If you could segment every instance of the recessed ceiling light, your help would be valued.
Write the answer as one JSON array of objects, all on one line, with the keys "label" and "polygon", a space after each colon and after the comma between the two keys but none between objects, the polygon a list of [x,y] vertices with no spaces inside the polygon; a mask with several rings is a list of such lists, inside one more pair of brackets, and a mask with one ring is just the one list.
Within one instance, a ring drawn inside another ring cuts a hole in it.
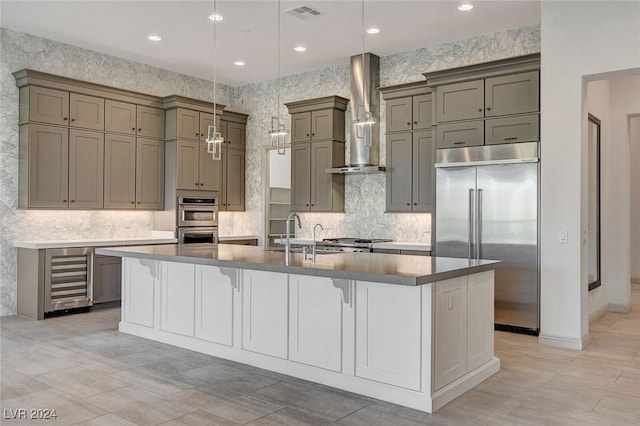
[{"label": "recessed ceiling light", "polygon": [[245,66],[245,62],[241,61],[236,61],[235,60],[234,65],[239,66]]},{"label": "recessed ceiling light", "polygon": [[474,6],[470,3],[463,3],[458,6],[458,10],[463,11],[468,11],[472,10]]},{"label": "recessed ceiling light", "polygon": [[368,34],[378,34],[380,31],[381,30],[375,27],[372,27],[366,30]]},{"label": "recessed ceiling light", "polygon": [[304,52],[308,49],[306,47],[302,46],[296,46],[294,49],[295,51],[300,52]]},{"label": "recessed ceiling light", "polygon": [[148,36],[148,39],[152,41],[160,41],[162,40],[161,36],[160,36],[156,34],[153,34]]},{"label": "recessed ceiling light", "polygon": [[215,21],[219,21],[223,20],[223,16],[218,14],[211,14],[209,17],[210,20]]}]

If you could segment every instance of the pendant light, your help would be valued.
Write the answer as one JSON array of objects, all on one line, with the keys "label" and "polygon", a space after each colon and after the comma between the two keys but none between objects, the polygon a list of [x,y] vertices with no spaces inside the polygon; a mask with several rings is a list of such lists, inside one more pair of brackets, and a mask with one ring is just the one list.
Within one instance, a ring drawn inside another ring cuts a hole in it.
[{"label": "pendant light", "polygon": [[286,153],[285,149],[286,137],[288,133],[284,124],[281,119],[280,108],[281,86],[281,49],[280,42],[281,30],[280,17],[281,13],[280,6],[280,0],[277,0],[277,59],[278,65],[277,88],[277,107],[276,111],[277,115],[271,118],[271,129],[268,133],[270,137],[271,146],[276,148],[278,154],[285,155]]},{"label": "pendant light", "polygon": [[[213,20],[213,60],[214,64],[213,81],[213,101],[214,105],[213,120],[213,125],[209,125],[207,131],[207,136],[206,140],[207,146],[207,152],[211,154],[213,159],[219,161],[221,160],[222,145],[224,140],[217,127],[216,121],[217,101],[217,45],[216,32],[217,20]],[[216,0],[213,0],[213,16],[216,16],[217,12],[216,7]]]},{"label": "pendant light", "polygon": [[362,38],[362,56],[361,60],[362,72],[362,93],[363,105],[353,106],[358,108],[357,117],[353,124],[356,128],[356,135],[358,139],[364,139],[365,144],[368,146],[372,146],[372,134],[371,136],[372,126],[377,122],[370,110],[370,102],[367,97],[364,67],[365,67],[365,37],[366,33],[365,22],[365,0],[362,0],[361,5],[361,22],[362,26],[361,30]]}]

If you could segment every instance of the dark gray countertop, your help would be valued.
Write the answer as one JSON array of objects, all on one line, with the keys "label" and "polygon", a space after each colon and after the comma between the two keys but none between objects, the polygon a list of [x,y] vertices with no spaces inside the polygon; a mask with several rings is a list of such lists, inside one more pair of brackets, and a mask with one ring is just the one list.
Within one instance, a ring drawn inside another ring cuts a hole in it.
[{"label": "dark gray countertop", "polygon": [[285,265],[285,254],[280,251],[266,251],[259,247],[209,244],[166,244],[129,247],[110,247],[96,249],[96,254],[219,266],[345,279],[370,281],[413,286],[424,284],[493,269],[499,261],[487,260],[473,260],[453,258],[421,256],[398,256],[376,253],[356,253],[318,254],[315,263],[303,259],[303,254],[291,253],[289,265]]}]

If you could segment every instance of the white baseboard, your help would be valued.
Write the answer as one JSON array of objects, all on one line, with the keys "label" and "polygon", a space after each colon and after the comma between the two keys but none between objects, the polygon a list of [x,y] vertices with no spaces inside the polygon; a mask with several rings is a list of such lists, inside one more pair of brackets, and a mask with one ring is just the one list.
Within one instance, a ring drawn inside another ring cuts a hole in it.
[{"label": "white baseboard", "polygon": [[580,338],[565,336],[552,335],[541,333],[538,338],[539,343],[541,344],[567,349],[582,351],[583,349],[587,347],[590,342],[590,336],[588,333]]},{"label": "white baseboard", "polygon": [[609,303],[608,306],[608,311],[610,312],[623,313],[628,313],[631,309],[631,305],[629,304],[623,304]]},{"label": "white baseboard", "polygon": [[603,304],[602,306],[593,312],[589,315],[589,324],[591,324],[599,319],[603,316],[608,312],[608,306],[607,304]]}]

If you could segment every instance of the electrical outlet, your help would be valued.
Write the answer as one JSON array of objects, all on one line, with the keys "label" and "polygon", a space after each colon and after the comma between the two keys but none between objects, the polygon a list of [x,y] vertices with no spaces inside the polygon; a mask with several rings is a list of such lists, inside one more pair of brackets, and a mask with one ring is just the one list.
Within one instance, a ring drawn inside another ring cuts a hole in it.
[{"label": "electrical outlet", "polygon": [[564,244],[568,243],[568,231],[565,230],[561,230],[558,237],[559,243],[563,243]]}]

